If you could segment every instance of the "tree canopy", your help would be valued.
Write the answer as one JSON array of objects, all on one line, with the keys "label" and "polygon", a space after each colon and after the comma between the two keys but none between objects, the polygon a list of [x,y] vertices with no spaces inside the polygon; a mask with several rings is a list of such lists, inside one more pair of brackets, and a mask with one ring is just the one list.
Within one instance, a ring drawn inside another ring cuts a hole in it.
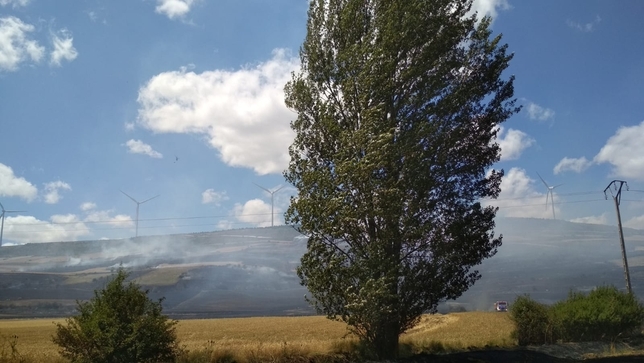
[{"label": "tree canopy", "polygon": [[94,298],[85,302],[78,302],[77,309],[79,314],[66,320],[66,325],[57,324],[56,333],[53,337],[53,342],[61,348],[60,352],[62,356],[76,363],[173,362],[180,352],[174,326],[177,322],[162,314],[161,300],[153,301],[147,296],[148,292],[143,290],[132,281],[125,283],[128,273],[120,267],[115,276],[109,281],[104,289],[96,290]]},{"label": "tree canopy", "polygon": [[439,302],[458,297],[481,277],[473,267],[495,254],[502,237],[493,235],[496,208],[481,206],[480,199],[498,197],[502,172],[490,167],[501,158],[496,137],[501,123],[519,110],[513,98],[513,77],[501,78],[512,57],[500,36],[491,37],[490,19],[468,15],[472,0],[311,0],[308,15],[307,34],[300,51],[301,67],[285,88],[287,106],[298,114],[291,125],[297,136],[290,148],[290,164],[284,175],[298,190],[298,196],[292,199],[285,218],[308,237],[308,248],[297,271],[317,310],[330,318],[342,320],[382,358],[396,357],[399,335],[416,324],[423,312],[435,312]]}]

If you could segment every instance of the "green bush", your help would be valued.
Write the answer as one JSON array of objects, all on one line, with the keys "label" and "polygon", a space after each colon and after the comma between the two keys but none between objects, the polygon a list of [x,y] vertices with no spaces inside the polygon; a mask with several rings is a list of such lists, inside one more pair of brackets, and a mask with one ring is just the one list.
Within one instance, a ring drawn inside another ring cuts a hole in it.
[{"label": "green bush", "polygon": [[516,328],[512,333],[512,338],[516,339],[518,344],[522,346],[536,344],[543,344],[552,342],[552,325],[548,306],[540,303],[530,298],[528,294],[518,297],[510,307],[510,318],[514,323]]},{"label": "green bush", "polygon": [[144,291],[133,282],[124,283],[129,274],[120,267],[114,278],[109,281],[104,289],[95,291],[94,298],[86,302],[77,302],[78,315],[67,319],[65,325],[57,324],[57,329],[52,341],[61,348],[60,354],[74,363],[110,363],[133,362],[173,362],[181,351],[178,345],[175,329],[176,322],[162,314],[161,300],[153,302],[148,296],[148,291]]},{"label": "green bush", "polygon": [[611,286],[603,286],[595,289],[588,294],[571,292],[566,301],[556,303],[552,308],[552,315],[557,324],[557,335],[559,339],[566,341],[589,341],[608,340],[613,341],[618,338],[630,336],[634,333],[639,331],[644,320],[644,308],[634,295],[621,292],[616,288]]},{"label": "green bush", "polygon": [[521,345],[552,343],[558,341],[576,342],[583,341],[613,341],[620,338],[625,338],[640,332],[644,318],[644,307],[633,294],[620,292],[617,288],[610,286],[603,286],[595,289],[588,294],[577,292],[570,292],[568,299],[558,302],[552,306],[541,304],[533,300],[526,295],[518,297],[510,309],[510,316],[516,326],[512,336]]}]

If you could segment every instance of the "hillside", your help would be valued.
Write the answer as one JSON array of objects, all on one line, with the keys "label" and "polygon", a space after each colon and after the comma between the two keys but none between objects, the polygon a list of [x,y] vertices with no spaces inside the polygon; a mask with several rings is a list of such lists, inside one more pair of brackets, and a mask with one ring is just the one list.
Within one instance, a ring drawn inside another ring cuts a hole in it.
[{"label": "hillside", "polygon": [[[107,276],[120,265],[130,269],[133,277],[150,291],[153,297],[165,297],[164,305],[167,313],[177,317],[292,315],[313,313],[303,298],[306,293],[294,271],[306,247],[306,239],[290,227],[278,227],[233,230],[193,234],[142,237],[116,240],[45,243],[0,248],[0,317],[59,316],[73,313],[75,301],[91,298],[94,289],[102,287]],[[616,227],[534,219],[501,218],[497,222],[496,234],[503,234],[503,245],[495,256],[478,267],[483,277],[459,299],[441,306],[441,311],[452,309],[489,310],[495,300],[513,300],[517,295],[526,293],[543,302],[551,302],[564,298],[571,288],[584,291],[601,284],[613,284],[621,288],[625,285]],[[637,295],[642,296],[644,269],[644,231],[625,229],[625,236],[633,288]]]}]

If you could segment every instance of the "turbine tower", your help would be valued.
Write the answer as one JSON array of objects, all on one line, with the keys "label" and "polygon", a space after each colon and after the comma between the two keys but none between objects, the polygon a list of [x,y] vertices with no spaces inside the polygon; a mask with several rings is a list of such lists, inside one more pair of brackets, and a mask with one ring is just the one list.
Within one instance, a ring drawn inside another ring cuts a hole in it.
[{"label": "turbine tower", "polygon": [[1,211],[0,217],[1,221],[0,222],[0,248],[2,245],[2,241],[4,224],[5,214],[8,213],[13,213],[24,212],[26,211],[10,210],[5,210],[3,205],[0,202],[0,208],[2,212]]},{"label": "turbine tower", "polygon": [[546,198],[546,202],[545,206],[547,211],[548,198],[550,197],[550,199],[552,207],[553,219],[556,219],[555,215],[554,200],[553,190],[564,184],[560,184],[553,186],[549,186],[543,178],[537,172],[537,174],[541,180],[548,190],[547,193]]},{"label": "turbine tower", "polygon": [[139,209],[140,205],[147,202],[160,196],[161,195],[157,195],[153,197],[140,202],[136,200],[132,197],[125,193],[126,192],[121,191],[124,195],[131,199],[131,200],[137,204],[136,209],[136,219],[135,224],[136,228],[135,237],[138,237],[138,231],[139,213]]},{"label": "turbine tower", "polygon": [[271,196],[271,227],[275,226],[274,225],[274,194],[280,190],[284,188],[284,186],[281,187],[273,191],[270,190],[259,185],[255,183],[252,184],[254,184],[258,187],[264,190],[270,194]]}]

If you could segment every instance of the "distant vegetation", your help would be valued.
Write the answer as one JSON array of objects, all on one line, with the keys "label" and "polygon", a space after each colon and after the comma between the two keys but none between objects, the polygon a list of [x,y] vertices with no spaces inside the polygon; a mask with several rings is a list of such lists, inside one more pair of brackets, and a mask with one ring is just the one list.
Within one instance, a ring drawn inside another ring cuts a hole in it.
[{"label": "distant vegetation", "polygon": [[644,322],[644,307],[633,294],[618,291],[614,286],[601,286],[586,294],[578,292],[570,292],[568,299],[549,305],[542,304],[525,295],[518,297],[510,309],[511,317],[516,326],[513,336],[519,345],[548,344],[560,341],[567,342],[596,341],[613,341],[641,334],[641,329]]}]

